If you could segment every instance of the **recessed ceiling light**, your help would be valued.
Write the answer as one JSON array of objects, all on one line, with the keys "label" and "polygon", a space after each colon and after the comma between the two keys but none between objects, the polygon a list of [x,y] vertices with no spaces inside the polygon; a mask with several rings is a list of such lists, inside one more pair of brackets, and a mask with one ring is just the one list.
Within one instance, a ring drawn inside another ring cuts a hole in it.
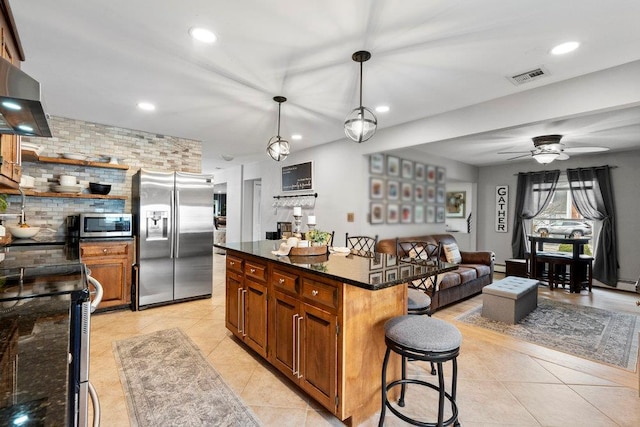
[{"label": "recessed ceiling light", "polygon": [[390,107],[385,105],[379,105],[381,106],[377,106],[375,109],[376,112],[383,113],[388,112],[390,109]]},{"label": "recessed ceiling light", "polygon": [[292,140],[300,140],[302,139],[302,135],[298,134],[293,134],[291,137]]},{"label": "recessed ceiling light", "polygon": [[213,43],[217,40],[217,36],[211,31],[207,29],[200,27],[193,27],[189,30],[189,34],[195,39],[202,42],[207,43]]},{"label": "recessed ceiling light", "polygon": [[14,102],[10,101],[4,101],[3,103],[2,101],[2,105],[8,109],[17,111],[22,109],[22,107],[18,104]]},{"label": "recessed ceiling light", "polygon": [[152,111],[156,108],[154,104],[147,102],[139,102],[137,105],[139,109],[147,111]]},{"label": "recessed ceiling light", "polygon": [[551,51],[552,54],[557,55],[565,54],[571,52],[575,50],[579,47],[580,43],[575,41],[571,41],[569,42],[563,43],[558,45],[554,47]]}]

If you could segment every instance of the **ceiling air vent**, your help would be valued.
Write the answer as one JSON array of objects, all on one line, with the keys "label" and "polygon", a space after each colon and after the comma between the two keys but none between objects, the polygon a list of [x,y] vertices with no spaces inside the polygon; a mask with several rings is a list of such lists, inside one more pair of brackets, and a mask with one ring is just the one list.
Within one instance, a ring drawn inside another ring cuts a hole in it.
[{"label": "ceiling air vent", "polygon": [[519,85],[533,81],[547,76],[550,74],[547,70],[542,67],[540,67],[533,70],[527,71],[507,78],[515,85]]}]

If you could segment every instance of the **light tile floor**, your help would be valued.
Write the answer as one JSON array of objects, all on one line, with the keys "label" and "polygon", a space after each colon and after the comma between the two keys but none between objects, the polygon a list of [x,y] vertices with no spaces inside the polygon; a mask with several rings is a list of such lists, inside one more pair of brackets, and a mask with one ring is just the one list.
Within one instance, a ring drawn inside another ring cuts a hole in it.
[{"label": "light tile floor", "polygon": [[[456,316],[482,303],[478,296],[437,312],[435,316],[456,324],[463,334],[463,344],[459,358],[458,401],[462,426],[640,426],[640,399],[638,393],[638,374],[571,356],[454,321]],[[103,426],[129,426],[129,420],[125,401],[112,349],[113,341],[168,328],[181,327],[198,346],[204,355],[266,426],[340,426],[341,422],[321,408],[276,371],[237,341],[225,328],[224,285],[224,255],[214,255],[213,298],[132,312],[127,310],[97,314],[92,317],[91,368],[90,377],[100,396]],[[561,290],[550,291],[541,287],[540,296],[639,314],[632,294],[594,289],[594,293],[570,294]],[[427,417],[435,415],[435,406],[428,395],[409,389],[406,411],[417,411]],[[427,364],[411,363],[410,371],[414,375],[429,377]],[[389,426],[407,425],[392,415],[387,415],[385,424]],[[374,415],[364,426],[377,426],[378,417]]]}]

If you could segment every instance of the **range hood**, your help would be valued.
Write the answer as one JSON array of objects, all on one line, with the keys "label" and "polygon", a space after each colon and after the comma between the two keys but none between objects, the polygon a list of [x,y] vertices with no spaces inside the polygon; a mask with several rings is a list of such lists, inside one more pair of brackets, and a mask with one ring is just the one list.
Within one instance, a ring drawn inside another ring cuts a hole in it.
[{"label": "range hood", "polygon": [[12,134],[30,136],[51,137],[52,135],[41,100],[40,84],[35,80],[3,58],[0,58],[0,134]]}]

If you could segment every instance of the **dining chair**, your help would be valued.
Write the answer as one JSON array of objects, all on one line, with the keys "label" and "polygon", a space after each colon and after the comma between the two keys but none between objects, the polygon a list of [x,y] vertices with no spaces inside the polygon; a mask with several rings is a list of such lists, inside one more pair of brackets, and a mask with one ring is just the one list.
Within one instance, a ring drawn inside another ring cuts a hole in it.
[{"label": "dining chair", "polygon": [[355,251],[375,252],[375,248],[378,240],[378,235],[375,235],[375,237],[365,236],[349,236],[349,233],[346,233],[346,239],[345,237],[346,246],[350,249],[357,250]]}]

